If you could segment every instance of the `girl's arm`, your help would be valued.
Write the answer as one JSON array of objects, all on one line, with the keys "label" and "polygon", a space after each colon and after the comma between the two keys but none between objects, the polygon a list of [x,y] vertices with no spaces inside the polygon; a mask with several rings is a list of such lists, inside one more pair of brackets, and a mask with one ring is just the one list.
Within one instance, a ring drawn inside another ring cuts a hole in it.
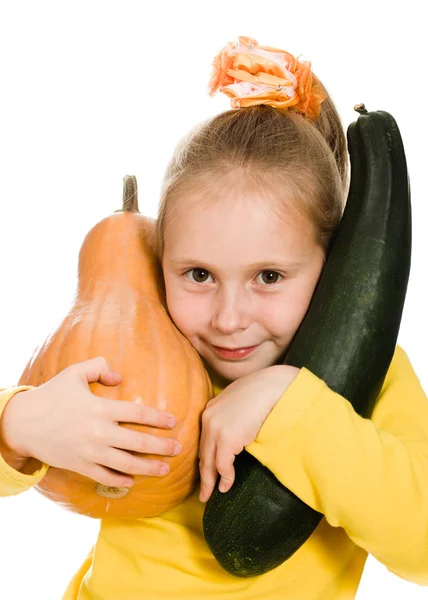
[{"label": "girl's arm", "polygon": [[397,347],[371,420],[359,416],[348,401],[334,392],[320,379],[303,367],[299,373],[269,414],[254,442],[246,446],[246,450],[274,473],[278,480],[310,506],[323,514],[330,525],[344,528],[349,536],[356,544],[372,554],[392,572],[403,578],[422,585],[428,585],[428,400],[404,351]]},{"label": "girl's arm", "polygon": [[[75,472],[108,486],[133,486],[133,475],[162,476],[161,470],[165,463],[161,456],[174,456],[181,451],[174,438],[143,433],[122,427],[121,423],[132,423],[148,425],[154,428],[171,429],[176,425],[176,417],[163,410],[133,402],[125,402],[93,394],[89,384],[98,381],[106,386],[117,386],[123,380],[102,357],[95,357],[68,367],[42,385],[16,393],[19,389],[15,388],[0,396],[0,452],[6,452],[0,459],[0,495],[12,495],[28,489],[42,478],[50,466]],[[154,454],[160,457],[146,458],[146,454]]]}]

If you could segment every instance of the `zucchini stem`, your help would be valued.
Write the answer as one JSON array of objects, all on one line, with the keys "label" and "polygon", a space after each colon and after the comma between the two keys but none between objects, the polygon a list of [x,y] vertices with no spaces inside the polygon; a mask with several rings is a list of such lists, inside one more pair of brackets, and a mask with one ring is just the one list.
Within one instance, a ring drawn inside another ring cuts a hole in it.
[{"label": "zucchini stem", "polygon": [[368,112],[364,104],[362,103],[361,103],[354,106],[354,110],[358,112],[360,114],[364,114],[364,115],[368,114]]}]

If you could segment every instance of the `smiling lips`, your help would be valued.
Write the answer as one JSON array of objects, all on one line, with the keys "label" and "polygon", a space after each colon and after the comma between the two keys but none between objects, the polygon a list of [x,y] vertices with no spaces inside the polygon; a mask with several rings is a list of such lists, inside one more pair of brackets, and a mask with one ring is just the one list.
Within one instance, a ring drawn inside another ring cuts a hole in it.
[{"label": "smiling lips", "polygon": [[240,348],[231,349],[214,346],[213,347],[216,353],[223,357],[235,359],[242,358],[248,355],[255,350],[259,346],[255,346]]}]

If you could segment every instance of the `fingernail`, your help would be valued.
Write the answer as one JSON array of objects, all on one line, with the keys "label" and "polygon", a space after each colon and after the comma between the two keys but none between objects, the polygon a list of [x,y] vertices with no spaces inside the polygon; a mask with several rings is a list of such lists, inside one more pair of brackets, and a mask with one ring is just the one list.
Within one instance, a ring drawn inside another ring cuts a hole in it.
[{"label": "fingernail", "polygon": [[174,444],[173,449],[173,454],[176,455],[180,453],[182,449],[182,447],[181,443],[178,442]]},{"label": "fingernail", "polygon": [[160,475],[164,475],[168,473],[169,471],[169,466],[167,465],[162,465],[160,469]]},{"label": "fingernail", "polygon": [[170,417],[168,420],[168,426],[170,427],[174,427],[176,425],[176,421],[175,417]]},{"label": "fingernail", "polygon": [[225,492],[227,489],[227,483],[223,481],[221,481],[219,485],[219,491],[221,492]]}]

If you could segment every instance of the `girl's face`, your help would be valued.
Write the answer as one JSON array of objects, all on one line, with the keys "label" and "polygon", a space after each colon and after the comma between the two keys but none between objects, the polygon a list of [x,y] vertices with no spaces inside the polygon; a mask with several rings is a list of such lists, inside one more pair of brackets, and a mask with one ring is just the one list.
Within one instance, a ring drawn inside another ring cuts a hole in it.
[{"label": "girl's face", "polygon": [[165,245],[163,261],[168,310],[177,327],[195,348],[203,359],[212,378],[224,384],[274,364],[288,347],[306,312],[324,264],[324,251],[315,241],[312,225],[302,216],[294,214],[287,219],[279,220],[262,197],[255,193],[242,193],[231,191],[210,206],[203,202],[198,207],[198,194],[182,199],[173,209],[165,226]]}]

